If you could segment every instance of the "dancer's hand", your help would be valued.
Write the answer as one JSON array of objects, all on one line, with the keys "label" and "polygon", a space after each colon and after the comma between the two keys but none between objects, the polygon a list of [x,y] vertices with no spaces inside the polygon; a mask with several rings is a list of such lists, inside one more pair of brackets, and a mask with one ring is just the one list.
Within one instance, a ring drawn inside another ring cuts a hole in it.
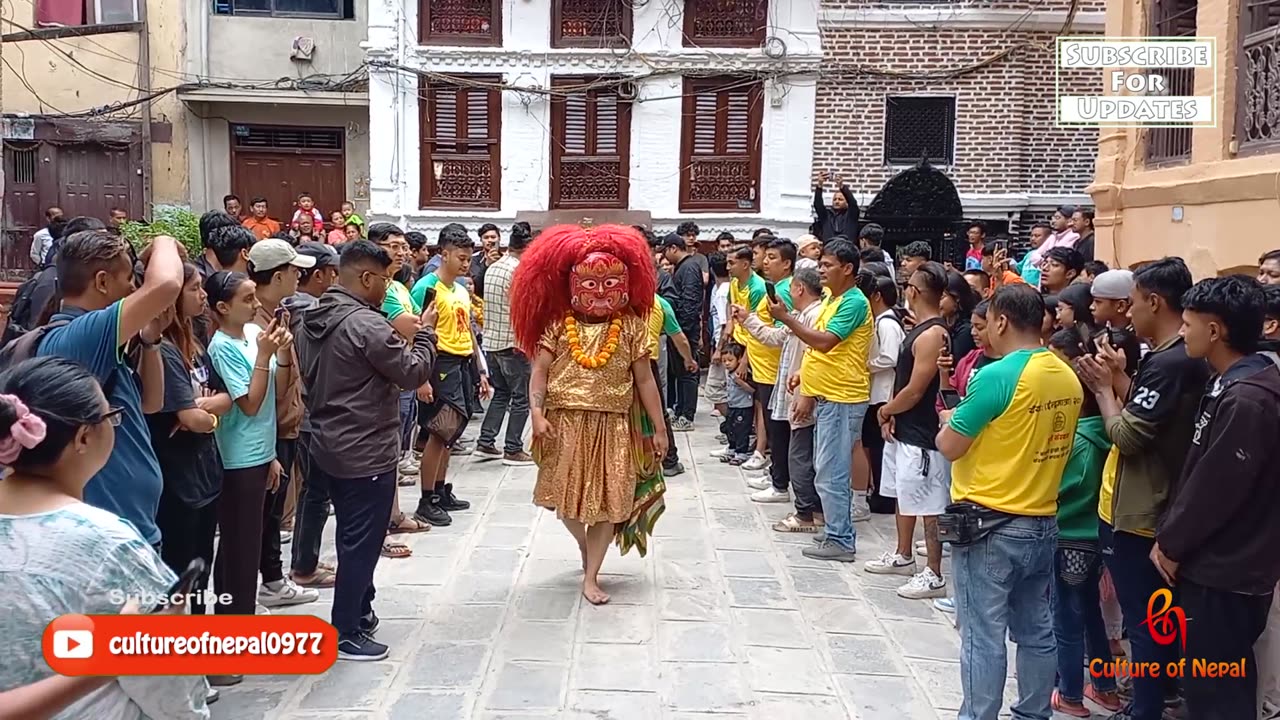
[{"label": "dancer's hand", "polygon": [[665,424],[661,426],[656,426],[654,430],[654,435],[652,439],[655,454],[660,461],[664,458],[669,448]]},{"label": "dancer's hand", "polygon": [[551,433],[551,426],[545,417],[540,413],[536,413],[532,416],[533,428],[533,438],[536,440],[543,440],[549,437]]}]

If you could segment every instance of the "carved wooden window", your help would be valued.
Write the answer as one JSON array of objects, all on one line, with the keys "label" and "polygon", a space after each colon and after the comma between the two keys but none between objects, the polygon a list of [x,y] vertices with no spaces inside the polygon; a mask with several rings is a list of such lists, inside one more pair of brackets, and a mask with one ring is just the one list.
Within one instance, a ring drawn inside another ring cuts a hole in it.
[{"label": "carved wooden window", "polygon": [[759,190],[761,146],[762,92],[761,82],[739,77],[685,78],[684,85],[681,158],[680,210],[689,212],[704,211],[760,211]]},{"label": "carved wooden window", "polygon": [[954,97],[935,96],[931,97],[908,96],[886,97],[884,156],[886,164],[915,164],[925,157],[934,164],[949,165],[954,162],[954,147],[956,102]]},{"label": "carved wooden window", "polygon": [[552,0],[552,47],[629,47],[632,35],[633,0]]},{"label": "carved wooden window", "polygon": [[684,45],[688,47],[745,47],[758,46],[765,40],[768,21],[768,0],[685,0],[684,13]]},{"label": "carved wooden window", "polygon": [[[1152,0],[1152,15],[1149,35],[1153,37],[1196,37],[1198,0]],[[1192,137],[1192,128],[1163,127],[1146,129],[1146,159],[1148,163],[1155,164],[1184,161],[1190,158]],[[1165,77],[1168,96],[1194,96],[1194,68],[1158,68],[1147,70],[1149,74]]]},{"label": "carved wooden window", "polygon": [[1280,22],[1280,3],[1275,0],[1242,0],[1242,16],[1240,33],[1242,37],[1242,54],[1239,64],[1240,78],[1237,91],[1237,110],[1236,137],[1242,151],[1273,151],[1280,146],[1280,36],[1276,35]]},{"label": "carved wooden window", "polygon": [[569,92],[566,96],[553,98],[551,106],[551,205],[552,209],[571,208],[627,208],[629,191],[629,150],[631,103],[623,98],[630,86],[609,86],[582,91],[583,86],[600,80],[596,78],[553,78],[552,86]]},{"label": "carved wooden window", "polygon": [[501,17],[502,0],[419,0],[420,22],[420,42],[426,45],[502,46]]},{"label": "carved wooden window", "polygon": [[453,207],[500,210],[501,130],[501,99],[499,90],[476,86],[471,83],[500,83],[501,77],[466,76],[466,83],[455,84],[422,80],[420,106],[423,139],[421,145],[421,204],[422,208]]}]

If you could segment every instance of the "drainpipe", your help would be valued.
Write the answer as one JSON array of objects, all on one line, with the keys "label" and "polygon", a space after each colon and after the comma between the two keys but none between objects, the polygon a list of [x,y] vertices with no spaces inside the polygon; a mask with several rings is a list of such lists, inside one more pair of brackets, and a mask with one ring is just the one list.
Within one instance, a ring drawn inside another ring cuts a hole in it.
[{"label": "drainpipe", "polygon": [[[143,217],[149,220],[152,214],[152,176],[153,172],[152,161],[152,122],[151,101],[141,103],[141,154]],[[152,78],[150,52],[149,23],[147,17],[147,0],[142,0],[137,3],[138,11],[138,19],[140,23],[138,57],[139,88],[144,92],[144,96],[149,96],[152,91]]]}]

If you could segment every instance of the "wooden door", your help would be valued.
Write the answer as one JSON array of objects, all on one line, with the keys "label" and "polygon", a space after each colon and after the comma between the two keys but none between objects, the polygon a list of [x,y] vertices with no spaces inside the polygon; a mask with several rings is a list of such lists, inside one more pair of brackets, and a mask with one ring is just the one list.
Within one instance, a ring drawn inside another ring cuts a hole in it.
[{"label": "wooden door", "polygon": [[260,196],[267,199],[270,216],[285,224],[292,218],[298,193],[309,192],[326,219],[347,199],[344,155],[345,132],[339,128],[281,127],[232,125],[232,192],[239,196],[246,208],[253,197]]}]

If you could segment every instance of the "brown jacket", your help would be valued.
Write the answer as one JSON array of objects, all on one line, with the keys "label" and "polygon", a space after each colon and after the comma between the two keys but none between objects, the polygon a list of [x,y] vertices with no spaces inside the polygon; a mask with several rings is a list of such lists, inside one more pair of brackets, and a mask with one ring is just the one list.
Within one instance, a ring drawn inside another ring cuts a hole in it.
[{"label": "brown jacket", "polygon": [[[297,352],[296,345],[291,351],[290,361],[293,365],[292,371],[289,375],[289,382],[287,386],[276,389],[277,439],[296,439],[299,434],[304,412]],[[264,332],[273,319],[273,315],[260,305],[253,322],[263,328]]]}]

